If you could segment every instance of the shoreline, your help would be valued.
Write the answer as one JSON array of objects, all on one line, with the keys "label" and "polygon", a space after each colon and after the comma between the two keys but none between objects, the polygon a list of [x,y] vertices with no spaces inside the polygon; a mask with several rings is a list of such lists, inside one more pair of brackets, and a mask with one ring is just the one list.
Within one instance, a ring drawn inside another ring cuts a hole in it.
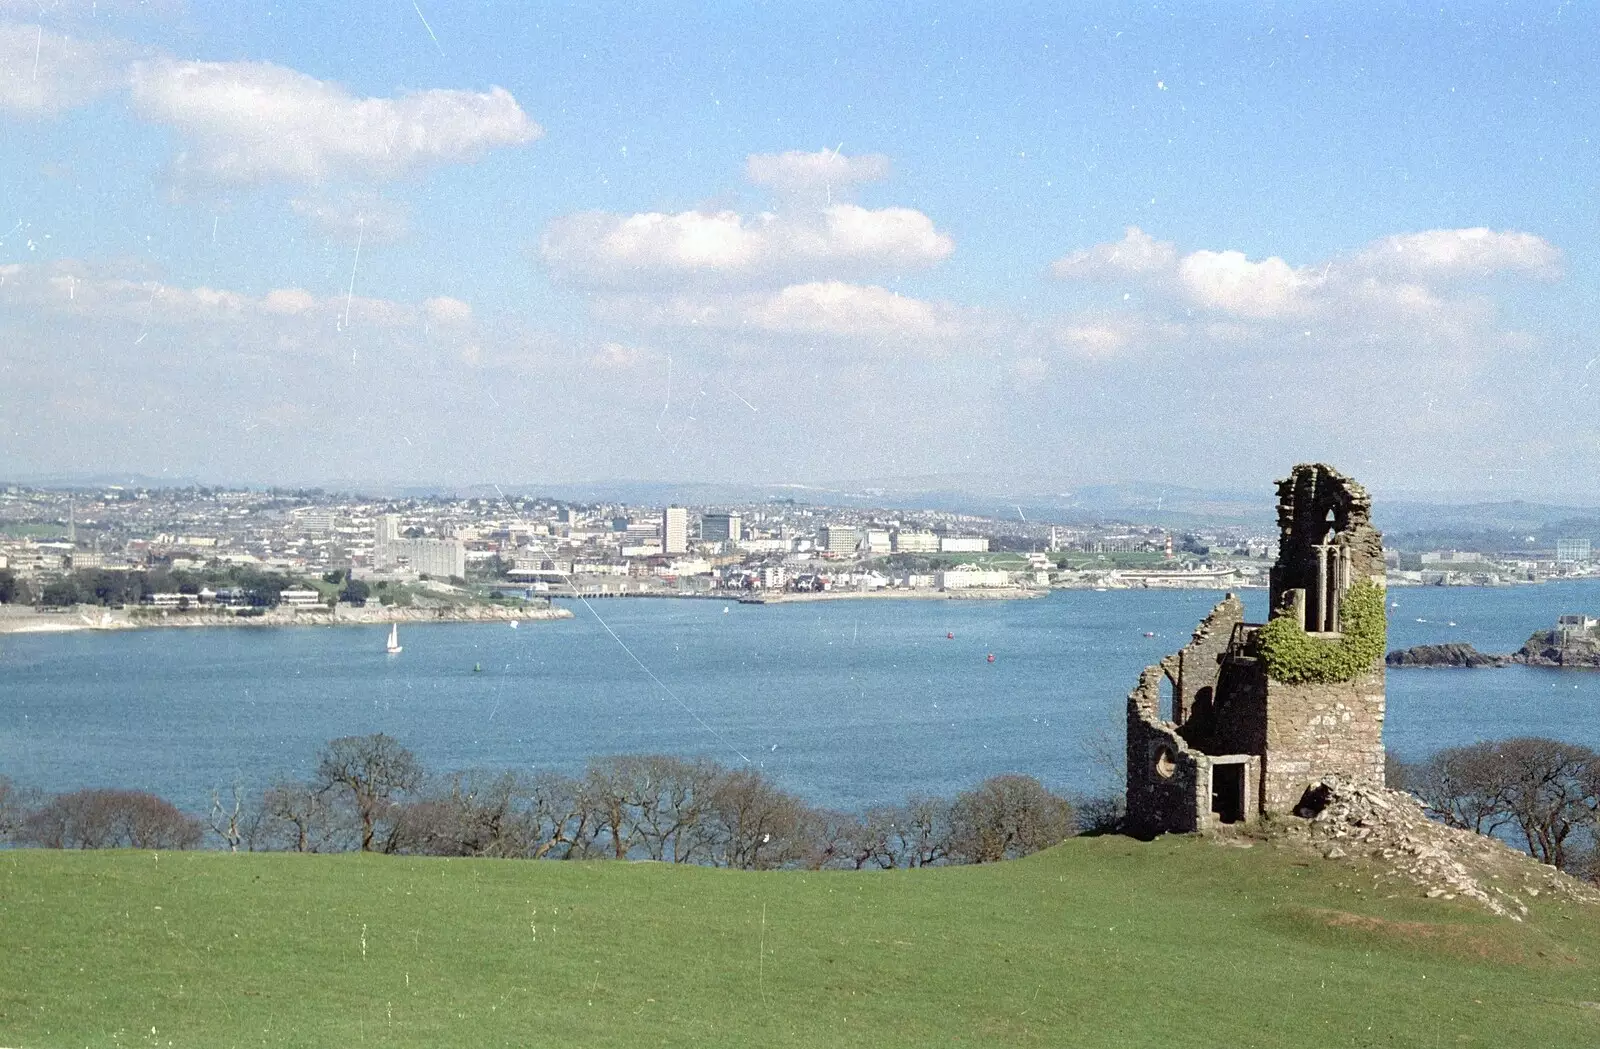
[{"label": "shoreline", "polygon": [[150,611],[137,614],[94,606],[80,606],[61,612],[6,610],[0,613],[0,635],[199,628],[315,627],[370,626],[459,622],[498,622],[572,619],[574,612],[564,608],[517,609],[486,605],[461,608],[419,608],[413,607],[341,608],[336,611],[269,611],[260,616],[241,617],[230,614]]},{"label": "shoreline", "polygon": [[776,604],[855,599],[884,600],[1025,600],[1043,597],[1048,591],[1033,589],[974,589],[968,590],[942,591],[932,590],[827,591],[811,593],[792,593],[782,592],[769,595],[752,595],[731,599],[743,604]]}]

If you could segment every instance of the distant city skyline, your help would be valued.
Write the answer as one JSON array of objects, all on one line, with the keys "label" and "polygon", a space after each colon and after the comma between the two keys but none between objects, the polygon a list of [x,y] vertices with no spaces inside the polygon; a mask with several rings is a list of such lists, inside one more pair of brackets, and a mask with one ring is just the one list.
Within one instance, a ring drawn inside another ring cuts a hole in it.
[{"label": "distant city skyline", "polygon": [[1600,233],[1595,221],[1600,13],[1581,6],[1334,9],[1308,4],[1070,11],[861,4],[766,8],[398,4],[272,5],[0,0],[0,479],[134,474],[247,484],[860,483],[893,478],[990,478],[1061,487],[1123,482],[1256,492],[1295,462],[1326,459],[1381,491],[1600,502],[1600,422],[1595,414]]}]

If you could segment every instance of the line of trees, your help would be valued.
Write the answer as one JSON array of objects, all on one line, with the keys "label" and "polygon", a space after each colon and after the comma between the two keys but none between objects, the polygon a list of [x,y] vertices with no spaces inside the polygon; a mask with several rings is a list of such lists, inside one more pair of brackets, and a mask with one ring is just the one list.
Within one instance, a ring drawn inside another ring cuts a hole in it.
[{"label": "line of trees", "polygon": [[[44,582],[37,595],[37,604],[54,607],[88,604],[105,606],[138,605],[145,596],[162,592],[198,595],[202,588],[236,587],[247,592],[254,603],[265,607],[276,604],[282,591],[298,584],[297,580],[280,573],[263,571],[247,566],[229,566],[221,568],[197,570],[158,569],[134,571],[115,571],[100,569],[81,569]],[[0,574],[0,603],[27,603],[35,600],[35,595],[25,582],[8,571]]]},{"label": "line of trees", "polygon": [[277,782],[257,796],[214,794],[205,823],[146,793],[92,790],[46,798],[24,798],[0,778],[0,833],[17,844],[62,848],[194,848],[209,831],[217,843],[232,850],[317,852],[366,851],[392,854],[547,859],[633,859],[751,869],[800,868],[883,869],[997,861],[1020,857],[1055,844],[1079,830],[1072,805],[1027,775],[998,775],[951,799],[915,795],[904,803],[851,814],[811,807],[755,769],[663,755],[620,755],[592,759],[582,774],[466,771],[433,776],[397,739],[380,734],[339,738],[323,746],[310,780]]},{"label": "line of trees", "polygon": [[1498,837],[1521,846],[1534,858],[1590,880],[1600,879],[1600,754],[1588,747],[1545,738],[1523,737],[1440,750],[1425,761],[1391,768],[1390,784],[1413,792],[1435,818],[1448,825]]}]

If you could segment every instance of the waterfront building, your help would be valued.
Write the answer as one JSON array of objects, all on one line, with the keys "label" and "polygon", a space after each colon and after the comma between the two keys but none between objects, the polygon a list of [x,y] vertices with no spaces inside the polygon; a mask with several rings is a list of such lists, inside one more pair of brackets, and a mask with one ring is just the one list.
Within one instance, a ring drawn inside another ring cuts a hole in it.
[{"label": "waterfront building", "polygon": [[939,552],[939,538],[935,533],[926,531],[909,531],[901,530],[894,533],[892,540],[892,547],[895,553],[922,554],[930,554]]},{"label": "waterfront building", "polygon": [[817,548],[820,552],[842,556],[850,556],[855,553],[857,542],[857,531],[853,526],[833,525],[824,525],[818,531]]},{"label": "waterfront building", "polygon": [[1562,537],[1557,539],[1556,546],[1556,563],[1578,563],[1590,561],[1591,543],[1588,538]]},{"label": "waterfront building", "polygon": [[687,553],[687,509],[677,506],[670,506],[664,510],[662,518],[662,534],[663,551],[667,556]]}]

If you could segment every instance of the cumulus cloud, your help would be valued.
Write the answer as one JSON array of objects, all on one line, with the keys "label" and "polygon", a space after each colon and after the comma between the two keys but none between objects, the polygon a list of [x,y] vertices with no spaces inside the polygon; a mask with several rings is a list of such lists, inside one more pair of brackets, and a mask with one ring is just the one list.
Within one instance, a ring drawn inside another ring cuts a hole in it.
[{"label": "cumulus cloud", "polygon": [[1052,263],[1051,272],[1058,278],[1066,280],[1115,280],[1164,273],[1175,265],[1177,258],[1176,246],[1171,242],[1159,241],[1136,226],[1128,226],[1121,241],[1101,244],[1069,254]]},{"label": "cumulus cloud", "polygon": [[835,150],[824,149],[817,152],[790,151],[774,154],[752,154],[746,160],[746,176],[751,183],[771,188],[784,193],[802,193],[842,189],[861,183],[881,181],[889,177],[891,164],[886,156],[879,154],[845,156]]},{"label": "cumulus cloud", "polygon": [[1559,276],[1561,269],[1561,253],[1552,244],[1533,234],[1517,231],[1501,232],[1482,227],[1458,229],[1442,229],[1389,236],[1373,242],[1353,258],[1354,267],[1374,272],[1419,279],[1448,278],[1460,276],[1485,276],[1498,271],[1524,272],[1544,279]]},{"label": "cumulus cloud", "polygon": [[1488,309],[1481,298],[1446,292],[1456,279],[1509,273],[1551,278],[1560,273],[1561,253],[1544,239],[1530,233],[1479,228],[1428,231],[1383,237],[1348,255],[1298,267],[1276,256],[1253,261],[1240,251],[1200,249],[1180,256],[1174,246],[1130,227],[1122,240],[1071,253],[1051,266],[1055,276],[1069,280],[1103,280],[1115,277],[1134,282],[1157,298],[1212,316],[1211,330],[1252,337],[1263,324],[1309,326],[1329,331],[1371,332],[1386,325],[1428,330],[1436,335],[1465,331],[1484,324]]},{"label": "cumulus cloud", "polygon": [[487,92],[436,89],[409,93],[393,98],[359,98],[340,86],[267,62],[203,62],[163,59],[135,64],[131,70],[134,107],[148,119],[174,127],[189,141],[189,152],[179,161],[182,169],[223,181],[245,183],[279,180],[316,184],[336,176],[393,178],[434,165],[476,160],[493,148],[528,143],[542,135],[542,129],[526,116],[510,93],[496,86]]},{"label": "cumulus cloud", "polygon": [[1178,265],[1178,281],[1188,301],[1199,307],[1247,318],[1273,318],[1297,315],[1307,311],[1306,292],[1315,282],[1280,258],[1271,257],[1259,262],[1250,262],[1242,252],[1200,250],[1185,256]]},{"label": "cumulus cloud", "polygon": [[764,213],[748,218],[732,211],[633,214],[628,216],[594,212],[559,218],[548,227],[540,242],[541,259],[559,273],[598,283],[617,283],[673,277],[770,278],[816,269],[855,272],[915,269],[934,265],[953,253],[954,242],[919,211],[903,208],[868,209],[841,203],[824,209],[820,214],[796,216]]},{"label": "cumulus cloud", "polygon": [[86,103],[127,83],[126,64],[131,52],[126,45],[113,41],[90,41],[44,30],[41,26],[0,23],[0,113],[32,117],[52,115]]}]

